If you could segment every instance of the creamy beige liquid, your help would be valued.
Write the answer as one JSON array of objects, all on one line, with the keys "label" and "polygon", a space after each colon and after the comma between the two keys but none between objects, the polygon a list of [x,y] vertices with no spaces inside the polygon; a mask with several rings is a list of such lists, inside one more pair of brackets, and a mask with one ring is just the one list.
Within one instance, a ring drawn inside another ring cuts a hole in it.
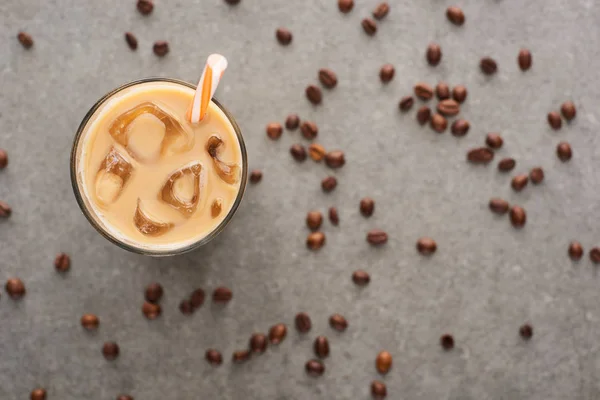
[{"label": "creamy beige liquid", "polygon": [[150,82],[133,86],[118,93],[97,110],[82,134],[83,143],[78,168],[84,193],[93,212],[108,231],[119,239],[137,246],[153,249],[171,249],[185,246],[201,239],[214,230],[228,214],[238,195],[242,173],[242,158],[241,149],[233,126],[220,108],[211,102],[206,117],[196,126],[187,122],[185,116],[194,94],[193,89],[178,84],[166,82]]}]

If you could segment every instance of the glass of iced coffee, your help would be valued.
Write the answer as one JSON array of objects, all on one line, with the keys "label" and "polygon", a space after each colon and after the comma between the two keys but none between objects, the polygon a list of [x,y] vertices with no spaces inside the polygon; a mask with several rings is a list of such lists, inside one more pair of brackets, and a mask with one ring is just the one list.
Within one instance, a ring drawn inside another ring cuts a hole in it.
[{"label": "glass of iced coffee", "polygon": [[242,199],[247,179],[247,155],[240,129],[229,112],[216,100],[212,99],[200,124],[192,124],[185,118],[195,93],[195,85],[173,79],[153,78],[129,83],[114,90],[99,100],[84,118],[76,134],[71,156],[71,177],[75,196],[82,211],[92,225],[107,239],[129,251],[154,256],[164,256],[184,253],[207,243],[223,230],[235,213]]}]

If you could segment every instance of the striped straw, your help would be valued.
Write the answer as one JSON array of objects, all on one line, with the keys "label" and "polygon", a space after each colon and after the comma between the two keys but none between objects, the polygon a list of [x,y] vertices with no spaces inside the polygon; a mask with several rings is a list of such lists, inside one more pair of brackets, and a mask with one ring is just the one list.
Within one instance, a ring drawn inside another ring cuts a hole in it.
[{"label": "striped straw", "polygon": [[194,124],[199,123],[205,117],[211,98],[213,97],[222,76],[228,65],[227,59],[223,56],[219,54],[211,54],[208,58],[206,64],[199,81],[190,109],[188,110],[187,117],[190,122]]}]

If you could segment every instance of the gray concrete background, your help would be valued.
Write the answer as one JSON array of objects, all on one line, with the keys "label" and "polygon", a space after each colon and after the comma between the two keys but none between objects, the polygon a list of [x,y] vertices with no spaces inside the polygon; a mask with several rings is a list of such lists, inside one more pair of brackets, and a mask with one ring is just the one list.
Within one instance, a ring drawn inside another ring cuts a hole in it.
[{"label": "gray concrete background", "polygon": [[[33,387],[47,387],[50,399],[114,399],[122,391],[140,399],[368,399],[371,379],[380,379],[373,366],[376,353],[385,348],[395,356],[393,369],[384,379],[391,399],[599,399],[599,276],[587,257],[575,264],[565,255],[569,241],[578,239],[587,249],[599,243],[598,198],[600,67],[600,9],[594,0],[460,0],[468,21],[459,29],[444,19],[449,0],[393,1],[391,12],[372,39],[364,34],[359,23],[376,5],[376,0],[359,0],[350,15],[339,14],[335,0],[246,0],[231,8],[221,0],[158,0],[152,17],[139,16],[133,0],[4,0],[0,4],[0,146],[9,152],[10,166],[0,173],[0,198],[13,206],[13,217],[0,223],[0,282],[16,275],[25,281],[28,295],[17,303],[3,293],[0,302],[0,399],[26,399]],[[124,252],[98,235],[79,211],[72,193],[69,175],[69,154],[75,130],[86,112],[100,96],[124,82],[150,76],[168,76],[196,82],[207,54],[221,51],[231,62],[217,97],[235,114],[245,134],[252,168],[264,170],[264,181],[250,188],[234,222],[215,242],[192,254],[166,259],[152,259]],[[461,114],[471,122],[471,132],[462,140],[418,127],[412,113],[400,115],[396,103],[419,79],[434,84],[439,80],[467,85],[470,94]],[[318,123],[319,142],[329,149],[344,149],[348,164],[336,173],[340,183],[334,193],[322,194],[319,181],[331,171],[310,161],[296,164],[287,152],[291,143],[305,142],[297,132],[286,132],[278,143],[267,139],[263,130],[268,121],[283,121],[290,111]],[[510,175],[499,175],[494,166],[474,167],[465,163],[465,150],[482,144],[487,131],[501,131],[506,143],[497,155],[517,158],[516,174],[540,164],[546,171],[546,182],[517,194],[510,189]],[[285,342],[243,366],[230,364],[231,351],[245,347],[250,334],[282,321],[290,325],[299,310],[310,313],[315,328],[304,338],[291,329]],[[328,244],[314,254],[305,249],[305,213],[311,209],[325,210],[333,204],[340,209],[341,226],[323,225]],[[176,306],[196,286],[209,290],[221,284],[233,288],[234,300],[223,309],[207,304],[192,317],[182,316]],[[487,210],[488,198],[499,195],[526,207],[529,222],[521,232]],[[333,68],[339,76],[338,88],[324,92],[323,105],[312,108],[302,93],[321,67]],[[303,363],[312,357],[312,339],[320,333],[329,337],[332,349],[323,378],[306,377]],[[166,290],[163,316],[154,322],[143,319],[140,309],[145,284],[159,280]],[[544,116],[569,98],[579,106],[577,120],[557,132],[549,130]],[[437,68],[427,67],[423,52],[430,41],[440,42],[445,56]],[[418,255],[414,247],[418,237],[428,235],[438,241],[438,252],[428,259]],[[364,240],[371,228],[387,229],[391,238],[384,248],[372,249]],[[53,270],[52,261],[59,250],[72,254],[72,270],[62,277]],[[499,62],[499,74],[488,79],[478,71],[478,59],[489,54]],[[81,314],[98,313],[102,324],[97,334],[86,334],[78,323]],[[516,66],[516,54],[523,45],[534,53],[533,70],[523,74]],[[121,355],[117,362],[105,362],[99,350],[106,339],[121,344]],[[351,326],[343,335],[331,331],[326,320],[333,312],[345,314]],[[564,165],[555,157],[555,145],[563,139],[573,144],[574,158]],[[211,369],[202,357],[209,346],[224,351],[226,364]],[[372,273],[372,284],[360,290],[351,283],[351,272],[360,267]],[[362,196],[375,197],[376,213],[370,220],[360,216],[357,203]],[[286,26],[295,34],[292,46],[282,48],[273,37],[278,26]],[[378,79],[379,67],[388,61],[396,66],[396,79],[384,87]],[[172,52],[162,60],[152,54],[153,41],[169,40]],[[437,344],[440,334],[454,333],[457,348],[445,354]],[[26,52],[14,38],[20,29],[33,34],[35,47]],[[535,326],[534,338],[526,344],[518,337],[518,327],[528,320]],[[129,29],[139,37],[140,50],[131,53],[122,37]]]}]

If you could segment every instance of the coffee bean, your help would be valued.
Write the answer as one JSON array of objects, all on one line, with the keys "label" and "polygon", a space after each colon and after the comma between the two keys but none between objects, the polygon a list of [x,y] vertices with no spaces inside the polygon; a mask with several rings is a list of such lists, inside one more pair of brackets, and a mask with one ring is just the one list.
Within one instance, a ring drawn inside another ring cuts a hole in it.
[{"label": "coffee bean", "polygon": [[387,83],[391,81],[394,78],[395,72],[394,66],[391,64],[386,64],[381,67],[379,75],[380,79],[383,83]]},{"label": "coffee bean", "polygon": [[450,350],[454,348],[454,339],[452,335],[448,334],[445,334],[440,337],[440,344],[444,350]]},{"label": "coffee bean", "polygon": [[437,96],[439,100],[445,100],[450,98],[450,89],[448,85],[444,82],[440,81],[436,86],[435,91]]},{"label": "coffee bean", "polygon": [[153,46],[153,50],[156,56],[163,57],[169,52],[169,45],[167,41],[156,41]]},{"label": "coffee bean", "polygon": [[[558,158],[562,161],[565,162],[571,159],[572,157],[572,150],[570,145],[566,142],[560,142],[557,146],[557,150],[556,150]],[[1,214],[1,210],[0,211],[0,216]],[[0,208],[1,209],[1,205]]]},{"label": "coffee bean", "polygon": [[569,246],[568,253],[569,257],[574,261],[577,261],[581,259],[584,251],[582,245],[578,242],[571,242]]},{"label": "coffee bean", "polygon": [[382,382],[377,380],[373,380],[371,384],[371,394],[373,399],[376,400],[382,400],[386,398],[387,394],[387,389],[386,384]]},{"label": "coffee bean", "polygon": [[455,25],[460,26],[464,24],[465,20],[465,16],[462,10],[462,9],[452,6],[447,8],[446,15],[448,20]]},{"label": "coffee bean", "polygon": [[276,345],[281,343],[285,338],[287,334],[287,328],[285,324],[283,324],[279,323],[271,327],[269,331],[269,339],[271,343],[272,344]]},{"label": "coffee bean", "polygon": [[179,309],[183,315],[191,315],[194,311],[195,309],[189,299],[185,299],[180,302],[179,307]]},{"label": "coffee bean", "polygon": [[417,243],[416,247],[419,253],[423,255],[430,255],[436,252],[437,246],[436,242],[432,239],[428,237],[423,237],[418,240]]},{"label": "coffee bean", "polygon": [[422,82],[418,82],[414,87],[414,92],[417,97],[423,100],[428,100],[432,98],[433,96],[433,90],[430,85],[427,84]]},{"label": "coffee bean", "polygon": [[213,302],[222,303],[227,303],[232,299],[233,295],[232,291],[229,288],[225,287],[217,287],[213,292],[212,296]]},{"label": "coffee bean", "polygon": [[85,314],[81,317],[80,322],[81,324],[86,330],[90,331],[95,330],[98,328],[99,324],[99,319],[96,315],[92,314]]},{"label": "coffee bean", "polygon": [[10,206],[6,203],[2,201],[0,201],[0,218],[8,218],[12,214],[12,210]]},{"label": "coffee bean", "polygon": [[146,287],[145,292],[145,297],[146,301],[153,303],[159,302],[163,295],[163,290],[162,286],[158,283],[151,283]]},{"label": "coffee bean", "polygon": [[596,264],[600,263],[600,248],[596,247],[595,247],[590,250],[589,255],[591,261]]},{"label": "coffee bean", "polygon": [[254,184],[259,183],[262,179],[262,172],[263,171],[255,169],[257,170],[252,170],[250,174],[249,181]]},{"label": "coffee bean", "polygon": [[542,168],[540,167],[536,167],[532,168],[529,174],[530,179],[533,184],[540,184],[544,179],[544,172]]},{"label": "coffee bean", "polygon": [[282,27],[283,28],[278,28],[276,31],[276,37],[280,44],[285,46],[289,45],[292,41],[293,37],[292,33],[287,29]]},{"label": "coffee bean", "polygon": [[119,395],[117,398],[117,400],[133,400],[135,399],[131,396],[127,395]]},{"label": "coffee bean", "polygon": [[573,102],[569,101],[565,102],[561,105],[561,112],[564,118],[568,121],[569,121],[573,120],[576,116],[576,108]]},{"label": "coffee bean", "polygon": [[136,50],[138,47],[138,41],[134,34],[130,32],[126,32],[125,34],[125,38],[126,42],[131,50]]},{"label": "coffee bean", "polygon": [[447,126],[447,121],[445,117],[440,114],[436,113],[431,116],[431,118],[430,125],[433,130],[439,133],[443,133],[446,130]]},{"label": "coffee bean", "polygon": [[322,223],[323,218],[321,213],[318,211],[309,211],[306,218],[306,223],[309,228],[310,229],[314,231],[318,230]]},{"label": "coffee bean", "polygon": [[312,322],[310,317],[307,313],[303,312],[301,312],[296,315],[295,320],[295,326],[298,332],[302,333],[306,333],[310,331],[312,327]]},{"label": "coffee bean", "polygon": [[452,93],[452,98],[458,102],[458,103],[462,103],[466,100],[468,93],[466,87],[461,85],[458,85],[453,88]]},{"label": "coffee bean", "polygon": [[290,114],[286,119],[285,125],[288,130],[295,130],[299,127],[300,123],[300,119],[298,115],[296,114]]},{"label": "coffee bean", "polygon": [[502,172],[508,172],[512,170],[516,165],[516,161],[512,158],[505,158],[501,160],[500,160],[498,164],[498,170]]},{"label": "coffee bean", "polygon": [[150,0],[138,0],[137,4],[137,8],[139,12],[143,15],[147,15],[151,14],[154,8],[154,3]]},{"label": "coffee bean", "polygon": [[232,362],[238,364],[243,363],[249,360],[251,356],[251,354],[249,350],[237,350],[239,351],[234,351],[232,355]]},{"label": "coffee bean", "polygon": [[267,348],[268,341],[267,340],[267,336],[261,333],[254,333],[251,337],[250,339],[249,346],[252,352],[257,354],[261,354],[265,352]]},{"label": "coffee bean", "polygon": [[370,280],[370,275],[365,271],[361,270],[357,270],[353,272],[352,277],[353,282],[358,286],[365,286],[369,284]]},{"label": "coffee bean", "polygon": [[241,0],[225,0],[226,3],[230,5],[235,5],[239,4]]},{"label": "coffee bean", "polygon": [[518,64],[520,68],[522,71],[526,71],[530,69],[532,65],[532,57],[531,52],[527,49],[522,49],[519,51],[518,58]]},{"label": "coffee bean", "polygon": [[194,309],[198,309],[199,308],[204,304],[205,300],[206,297],[205,292],[202,288],[196,288],[192,293],[190,297],[190,301],[191,305]]},{"label": "coffee bean", "polygon": [[374,229],[374,230],[369,231],[367,234],[367,241],[372,245],[382,245],[386,243],[388,239],[388,237],[387,233],[381,230]]},{"label": "coffee bean", "polygon": [[369,18],[366,18],[362,20],[361,24],[365,33],[370,36],[374,36],[376,34],[377,30],[377,25],[375,21]]},{"label": "coffee bean", "polygon": [[321,361],[315,360],[308,360],[305,365],[305,369],[308,375],[312,377],[318,377],[322,375],[325,371],[325,366]]},{"label": "coffee bean", "polygon": [[333,70],[324,68],[325,69],[320,69],[318,75],[320,81],[323,86],[327,88],[334,88],[337,84],[337,77],[334,71]]},{"label": "coffee bean", "polygon": [[523,339],[528,340],[533,336],[533,329],[531,325],[529,324],[523,324],[519,329],[519,333],[520,335]]},{"label": "coffee bean", "polygon": [[300,144],[293,144],[290,148],[290,153],[295,160],[299,162],[302,162],[306,160],[307,156],[306,150],[304,146]]},{"label": "coffee bean", "polygon": [[162,312],[161,305],[152,303],[145,301],[142,307],[142,311],[145,317],[150,320],[153,320],[157,318],[161,315]]},{"label": "coffee bean", "polygon": [[20,279],[16,278],[11,278],[7,280],[5,285],[5,289],[7,293],[12,299],[17,300],[21,298],[25,295],[26,291],[24,283]]},{"label": "coffee bean", "polygon": [[327,193],[328,193],[334,190],[337,186],[337,180],[334,176],[331,176],[324,178],[321,183],[322,190]]},{"label": "coffee bean", "polygon": [[18,40],[22,46],[26,49],[30,49],[33,46],[34,42],[31,35],[25,32],[19,32],[17,36]]},{"label": "coffee bean", "polygon": [[221,365],[223,360],[222,355],[220,352],[214,349],[208,349],[205,354],[205,358],[211,365],[216,366]]},{"label": "coffee bean", "polygon": [[414,101],[413,97],[411,96],[405,96],[400,100],[399,105],[399,109],[404,112],[408,111],[413,107]]},{"label": "coffee bean", "polygon": [[336,151],[330,151],[330,152],[326,154],[325,159],[327,166],[331,168],[341,168],[345,163],[345,156],[343,152],[338,150],[334,150]]},{"label": "coffee bean", "polygon": [[518,206],[513,206],[510,210],[510,218],[512,225],[516,228],[522,228],[526,223],[526,213],[524,209],[522,207]]},{"label": "coffee bean", "polygon": [[529,180],[529,179],[527,174],[521,174],[514,176],[511,182],[512,189],[518,192],[522,191],[527,185]]},{"label": "coffee bean", "polygon": [[378,20],[382,20],[389,13],[390,7],[388,3],[387,2],[383,2],[379,4],[378,4],[372,13],[373,17]]},{"label": "coffee bean", "polygon": [[325,149],[322,145],[315,143],[310,143],[308,152],[312,160],[319,162],[325,158],[326,154],[327,153]]},{"label": "coffee bean", "polygon": [[442,58],[442,54],[441,47],[436,43],[430,43],[427,48],[426,53],[426,59],[430,66],[437,66],[440,62]]},{"label": "coffee bean", "polygon": [[102,349],[103,356],[108,360],[114,360],[119,356],[120,352],[120,348],[118,344],[114,342],[105,342]]},{"label": "coffee bean", "polygon": [[374,200],[371,198],[368,197],[361,199],[359,208],[362,215],[366,217],[369,217],[373,215],[375,205]]},{"label": "coffee bean", "polygon": [[305,91],[307,99],[313,104],[316,105],[320,104],[322,101],[322,93],[320,88],[314,85],[309,85],[306,89]]},{"label": "coffee bean", "polygon": [[454,136],[459,137],[465,136],[468,133],[470,126],[469,122],[463,119],[459,119],[455,121],[454,121],[451,126],[451,131]]},{"label": "coffee bean", "polygon": [[431,117],[431,112],[430,108],[426,106],[421,106],[417,112],[417,120],[420,125],[424,125],[428,123]]},{"label": "coffee bean", "polygon": [[36,388],[38,389],[34,389],[30,394],[30,400],[46,400],[47,396],[47,393],[45,389],[41,388]]},{"label": "coffee bean", "polygon": [[460,107],[459,103],[452,99],[447,99],[440,101],[437,106],[437,109],[440,114],[447,116],[453,116],[457,115],[460,111]]},{"label": "coffee bean", "polygon": [[352,9],[354,5],[354,1],[352,0],[338,0],[338,6],[339,10],[343,13],[349,13]]},{"label": "coffee bean", "polygon": [[472,163],[477,164],[487,164],[493,160],[494,156],[494,152],[490,149],[483,147],[475,148],[470,150],[467,154],[467,160]]},{"label": "coffee bean", "polygon": [[2,149],[0,149],[0,169],[3,169],[7,167],[8,161],[8,156],[6,151]]},{"label": "coffee bean", "polygon": [[562,121],[559,113],[555,111],[551,111],[547,116],[547,120],[552,129],[557,130],[559,130],[562,126]]},{"label": "coffee bean", "polygon": [[338,314],[333,314],[329,319],[329,323],[332,328],[337,331],[342,332],[346,330],[348,326],[348,322],[347,321],[342,315]]},{"label": "coffee bean", "polygon": [[489,207],[491,211],[497,214],[502,215],[507,213],[509,208],[509,205],[507,201],[499,198],[492,198],[489,202]]},{"label": "coffee bean", "polygon": [[317,250],[321,249],[324,245],[326,241],[326,238],[323,232],[313,232],[308,235],[306,243],[308,248],[311,250]]},{"label": "coffee bean", "polygon": [[273,140],[278,140],[281,136],[283,131],[283,127],[279,123],[274,122],[270,123],[266,126],[266,133],[269,138]]},{"label": "coffee bean", "polygon": [[483,73],[487,75],[492,75],[496,73],[498,68],[495,60],[489,57],[485,57],[481,59],[480,64],[480,68]]},{"label": "coffee bean", "polygon": [[493,149],[497,149],[501,148],[503,144],[503,140],[501,136],[497,133],[488,133],[486,137],[486,143],[489,147]]},{"label": "coffee bean", "polygon": [[392,356],[389,352],[385,351],[382,351],[377,355],[376,360],[376,368],[379,373],[383,374],[387,374],[391,368],[392,366],[393,361]]},{"label": "coffee bean", "polygon": [[330,207],[329,210],[329,219],[331,223],[335,226],[337,226],[339,223],[339,217],[337,209],[334,207]]},{"label": "coffee bean", "polygon": [[328,357],[330,350],[329,343],[327,338],[323,336],[318,336],[315,340],[313,346],[314,351],[317,357],[321,358],[322,359]]},{"label": "coffee bean", "polygon": [[59,272],[65,272],[69,270],[71,262],[70,261],[70,257],[65,253],[59,253],[55,258],[54,263],[55,269]]}]

